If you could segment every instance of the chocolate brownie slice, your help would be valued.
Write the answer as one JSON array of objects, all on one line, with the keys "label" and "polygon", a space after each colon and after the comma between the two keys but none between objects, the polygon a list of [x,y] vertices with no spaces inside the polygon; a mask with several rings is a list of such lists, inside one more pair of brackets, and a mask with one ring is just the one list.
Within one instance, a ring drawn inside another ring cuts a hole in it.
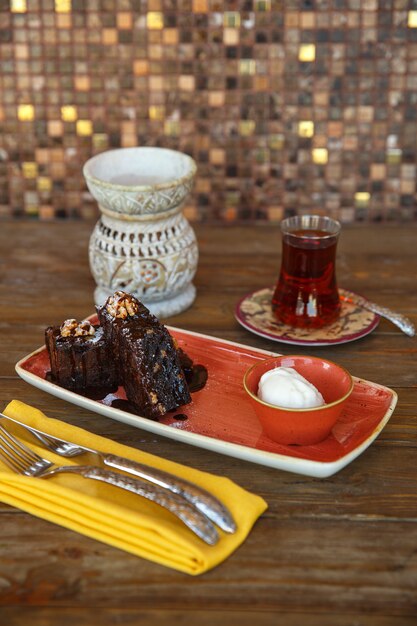
[{"label": "chocolate brownie slice", "polygon": [[146,307],[131,295],[118,290],[114,295],[109,297],[105,304],[97,309],[100,323],[113,351],[114,359],[119,372],[119,381],[124,386],[127,398],[139,412],[148,417],[155,419],[180,406],[191,402],[191,397],[174,341],[168,331]]},{"label": "chocolate brownie slice", "polygon": [[52,381],[64,387],[73,390],[80,390],[99,387],[111,389],[117,387],[117,379],[114,358],[105,337],[104,330],[98,326],[94,326],[87,321],[79,322],[74,319],[68,319],[60,326],[50,326],[45,331],[45,341],[50,360]]}]

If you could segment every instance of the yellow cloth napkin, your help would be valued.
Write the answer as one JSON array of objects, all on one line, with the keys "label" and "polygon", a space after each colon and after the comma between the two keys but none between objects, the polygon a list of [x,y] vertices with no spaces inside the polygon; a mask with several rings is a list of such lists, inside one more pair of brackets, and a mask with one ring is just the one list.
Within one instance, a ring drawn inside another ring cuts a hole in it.
[{"label": "yellow cloth napkin", "polygon": [[[246,491],[228,479],[190,468],[109,440],[79,428],[45,416],[41,411],[14,399],[3,411],[6,415],[53,435],[96,449],[122,456],[165,470],[198,484],[223,501],[229,508],[238,526],[237,532],[231,536],[219,530],[220,540],[216,546],[209,546],[197,537],[169,512],[144,498],[96,481],[69,474],[61,474],[49,479],[32,478],[15,474],[0,461],[0,500],[34,515],[139,556],[192,575],[198,575],[216,566],[224,560],[244,541],[258,517],[266,510],[267,504],[262,498]],[[64,459],[37,446],[29,434],[25,442],[42,456],[62,465],[83,464],[82,460]],[[7,422],[7,430],[17,432],[11,423]]]}]

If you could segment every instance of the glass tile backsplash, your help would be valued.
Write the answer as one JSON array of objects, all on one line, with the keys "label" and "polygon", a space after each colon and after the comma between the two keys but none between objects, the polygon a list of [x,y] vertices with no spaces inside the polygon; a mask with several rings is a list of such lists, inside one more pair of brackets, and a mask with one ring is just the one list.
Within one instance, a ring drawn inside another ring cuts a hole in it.
[{"label": "glass tile backsplash", "polygon": [[197,161],[198,171],[194,188],[185,208],[187,219],[198,221],[277,221],[288,215],[316,212],[345,221],[410,221],[416,219],[417,91],[417,0],[258,0],[231,2],[207,0],[0,0],[0,218],[87,218],[97,216],[97,206],[89,194],[82,175],[82,165],[92,155],[108,149],[141,145],[163,146],[187,152]]}]

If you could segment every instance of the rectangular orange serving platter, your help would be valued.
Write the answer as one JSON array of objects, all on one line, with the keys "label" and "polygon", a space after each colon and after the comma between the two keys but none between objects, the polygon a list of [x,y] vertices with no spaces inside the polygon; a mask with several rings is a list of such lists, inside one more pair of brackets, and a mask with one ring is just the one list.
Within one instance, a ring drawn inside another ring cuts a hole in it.
[{"label": "rectangular orange serving platter", "polygon": [[[156,422],[113,406],[114,399],[125,399],[123,387],[99,401],[65,389],[47,380],[47,374],[50,368],[49,359],[45,346],[20,360],[16,366],[17,373],[27,382],[53,395],[98,413],[160,435],[244,460],[291,472],[317,477],[327,477],[339,471],[364,452],[379,434],[389,420],[397,401],[397,395],[393,390],[375,383],[356,378],[353,392],[346,407],[328,438],[318,444],[310,446],[288,446],[275,443],[263,434],[262,429],[248,400],[242,384],[244,371],[255,362],[276,354],[217,338],[171,327],[167,328],[196,364],[204,365],[208,371],[208,380],[204,388],[192,394],[192,403],[179,409]],[[185,414],[187,419],[176,419],[178,414]]]}]

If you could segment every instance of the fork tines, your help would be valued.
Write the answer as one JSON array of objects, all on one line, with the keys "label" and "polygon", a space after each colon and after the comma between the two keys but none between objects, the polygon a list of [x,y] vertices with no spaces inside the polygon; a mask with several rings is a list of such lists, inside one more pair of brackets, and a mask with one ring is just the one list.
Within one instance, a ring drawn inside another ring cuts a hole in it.
[{"label": "fork tines", "polygon": [[15,437],[8,432],[4,426],[0,424],[0,449],[2,453],[1,455],[5,463],[14,471],[21,474],[32,475],[36,475],[36,466],[29,473],[28,466],[39,464],[39,457]]}]

